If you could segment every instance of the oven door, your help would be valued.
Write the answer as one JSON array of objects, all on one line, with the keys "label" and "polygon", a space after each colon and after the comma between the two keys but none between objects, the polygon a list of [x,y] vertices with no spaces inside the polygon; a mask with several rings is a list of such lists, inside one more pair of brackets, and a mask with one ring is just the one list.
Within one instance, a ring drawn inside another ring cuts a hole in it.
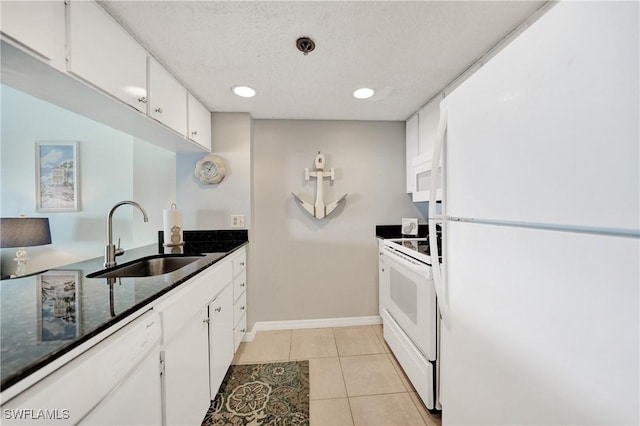
[{"label": "oven door", "polygon": [[416,346],[430,362],[436,360],[437,322],[436,298],[431,271],[431,266],[396,251],[389,247],[385,246],[383,252],[384,259],[388,272],[385,288],[381,291],[382,303],[384,307]]}]

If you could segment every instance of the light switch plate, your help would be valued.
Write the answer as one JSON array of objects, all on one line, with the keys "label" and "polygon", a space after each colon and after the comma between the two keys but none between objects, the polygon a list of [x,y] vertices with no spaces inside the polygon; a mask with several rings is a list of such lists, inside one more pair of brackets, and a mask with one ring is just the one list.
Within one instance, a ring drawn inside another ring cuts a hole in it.
[{"label": "light switch plate", "polygon": [[236,214],[238,215],[233,214],[235,215],[231,215],[231,227],[234,228],[244,228],[245,226],[245,215]]}]

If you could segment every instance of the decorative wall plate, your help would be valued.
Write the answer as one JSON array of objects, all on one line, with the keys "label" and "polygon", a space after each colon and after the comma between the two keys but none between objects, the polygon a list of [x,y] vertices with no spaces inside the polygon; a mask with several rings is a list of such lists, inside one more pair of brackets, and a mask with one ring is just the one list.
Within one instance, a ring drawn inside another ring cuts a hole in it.
[{"label": "decorative wall plate", "polygon": [[218,156],[211,154],[209,154],[197,162],[194,173],[197,178],[204,184],[216,184],[222,181],[226,174],[226,168],[223,159]]}]

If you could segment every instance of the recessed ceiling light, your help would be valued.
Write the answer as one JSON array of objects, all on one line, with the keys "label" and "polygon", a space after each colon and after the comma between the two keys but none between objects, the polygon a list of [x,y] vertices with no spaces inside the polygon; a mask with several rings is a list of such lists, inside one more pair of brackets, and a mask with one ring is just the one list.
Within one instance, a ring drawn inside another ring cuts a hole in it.
[{"label": "recessed ceiling light", "polygon": [[255,96],[256,93],[255,90],[250,87],[246,86],[236,86],[232,88],[232,89],[235,94],[241,97],[249,98]]},{"label": "recessed ceiling light", "polygon": [[361,88],[354,91],[353,96],[358,99],[365,99],[369,98],[374,95],[374,90],[369,88]]}]

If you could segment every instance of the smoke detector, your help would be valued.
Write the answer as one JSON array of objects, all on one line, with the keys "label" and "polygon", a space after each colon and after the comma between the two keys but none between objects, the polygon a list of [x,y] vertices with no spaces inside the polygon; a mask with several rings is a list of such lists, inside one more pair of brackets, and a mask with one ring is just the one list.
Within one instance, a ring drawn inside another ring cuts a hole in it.
[{"label": "smoke detector", "polygon": [[315,44],[313,40],[312,40],[308,37],[301,37],[297,39],[296,44],[297,49],[301,51],[306,56],[310,52],[314,50],[315,48]]}]

